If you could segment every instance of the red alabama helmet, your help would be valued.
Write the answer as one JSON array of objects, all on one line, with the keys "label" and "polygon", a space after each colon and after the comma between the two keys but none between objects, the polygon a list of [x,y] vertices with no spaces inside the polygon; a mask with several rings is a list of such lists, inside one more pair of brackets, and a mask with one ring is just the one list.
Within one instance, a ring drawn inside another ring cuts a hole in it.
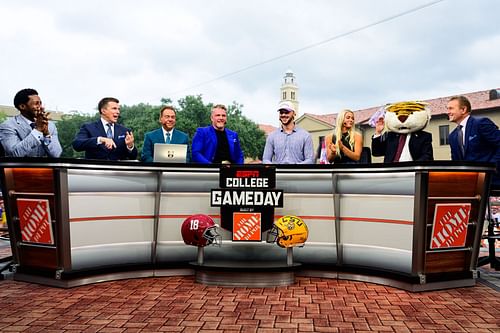
[{"label": "red alabama helmet", "polygon": [[181,227],[181,233],[185,244],[190,245],[201,247],[213,244],[221,246],[221,237],[217,231],[217,226],[213,220],[208,215],[200,214],[196,214],[187,218],[183,223]]}]

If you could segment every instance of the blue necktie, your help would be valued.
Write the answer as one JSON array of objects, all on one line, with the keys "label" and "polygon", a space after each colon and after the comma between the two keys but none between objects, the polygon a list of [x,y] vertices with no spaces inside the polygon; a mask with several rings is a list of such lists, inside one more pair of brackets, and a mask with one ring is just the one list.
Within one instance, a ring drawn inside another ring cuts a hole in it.
[{"label": "blue necktie", "polygon": [[170,139],[170,134],[168,131],[166,134],[165,143],[168,144],[169,144],[171,140]]},{"label": "blue necktie", "polygon": [[113,138],[112,125],[111,123],[107,123],[106,126],[108,127],[106,132],[107,138]]},{"label": "blue necktie", "polygon": [[457,138],[460,151],[461,154],[460,159],[462,159],[463,160],[465,156],[464,151],[464,144],[462,127],[463,127],[462,125],[458,125],[457,128]]}]

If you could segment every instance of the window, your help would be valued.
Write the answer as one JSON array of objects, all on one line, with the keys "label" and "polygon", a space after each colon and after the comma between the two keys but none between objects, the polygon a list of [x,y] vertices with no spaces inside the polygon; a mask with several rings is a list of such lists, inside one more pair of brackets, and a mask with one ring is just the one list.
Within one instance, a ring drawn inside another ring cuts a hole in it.
[{"label": "window", "polygon": [[283,91],[283,98],[281,99],[286,100],[286,91]]},{"label": "window", "polygon": [[439,127],[439,137],[440,145],[448,145],[449,143],[448,139],[449,137],[449,125],[442,125],[440,126]]},{"label": "window", "polygon": [[294,100],[295,100],[295,92],[292,91],[291,94],[291,99]]}]

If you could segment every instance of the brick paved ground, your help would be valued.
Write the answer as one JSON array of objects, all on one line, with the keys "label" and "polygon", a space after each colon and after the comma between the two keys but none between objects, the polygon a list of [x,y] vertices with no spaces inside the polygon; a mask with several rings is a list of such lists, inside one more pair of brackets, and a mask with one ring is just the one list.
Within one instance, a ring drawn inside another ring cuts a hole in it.
[{"label": "brick paved ground", "polygon": [[[0,281],[0,332],[247,332],[374,332],[500,332],[500,273],[485,267],[481,269],[482,276],[488,277],[474,287],[421,293],[411,293],[393,288],[359,282],[313,278],[298,278],[296,284],[288,287],[266,288],[233,288],[211,287],[194,283],[193,277],[147,278],[102,283],[69,289],[62,289],[8,280]],[[0,247],[0,257],[11,255],[7,243]]]},{"label": "brick paved ground", "polygon": [[171,277],[137,279],[109,282],[68,289],[61,289],[7,280],[0,282],[0,332],[282,332],[365,332],[369,331],[392,332],[500,332],[500,292],[481,284],[475,287],[422,293],[412,293],[388,287],[358,282],[313,278],[298,278],[296,284],[288,287],[266,288],[227,288],[206,286],[195,283],[192,277]]}]

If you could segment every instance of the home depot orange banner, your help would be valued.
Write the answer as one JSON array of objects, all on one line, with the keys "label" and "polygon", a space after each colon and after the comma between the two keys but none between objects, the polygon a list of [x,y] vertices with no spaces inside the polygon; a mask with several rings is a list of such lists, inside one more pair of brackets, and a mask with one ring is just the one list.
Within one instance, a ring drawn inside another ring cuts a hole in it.
[{"label": "home depot orange banner", "polygon": [[46,199],[23,199],[19,198],[17,201],[18,212],[20,221],[20,227],[23,241],[33,243],[54,244],[53,234],[51,222],[49,201]]}]

